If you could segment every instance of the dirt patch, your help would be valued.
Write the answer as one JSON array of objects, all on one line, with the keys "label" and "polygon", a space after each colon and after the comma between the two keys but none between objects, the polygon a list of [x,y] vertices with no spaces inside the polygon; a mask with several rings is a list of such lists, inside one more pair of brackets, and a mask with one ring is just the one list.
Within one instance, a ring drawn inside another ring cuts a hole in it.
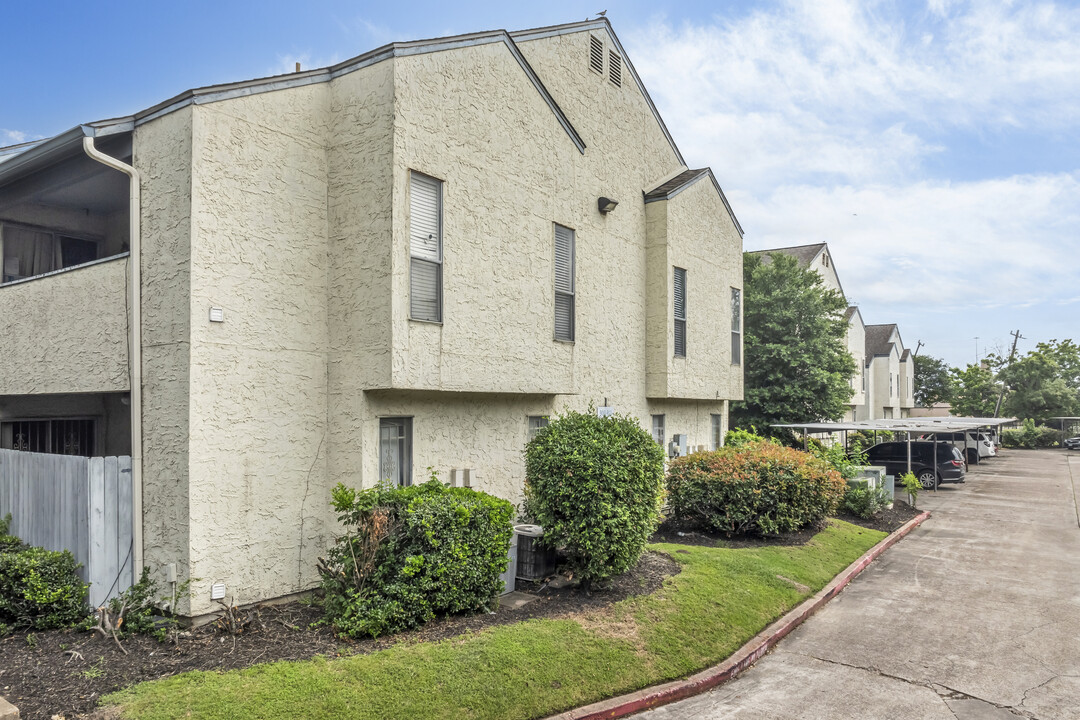
[{"label": "dirt patch", "polygon": [[[101,696],[145,680],[155,679],[193,670],[230,670],[278,660],[306,660],[318,655],[333,657],[370,653],[404,641],[412,643],[446,639],[485,628],[534,618],[587,617],[621,600],[660,589],[665,579],[679,572],[679,565],[663,553],[647,552],[634,569],[614,579],[604,587],[587,591],[572,584],[557,589],[546,583],[518,583],[518,590],[535,594],[539,598],[517,609],[440,619],[410,632],[376,640],[350,641],[337,639],[329,628],[312,626],[321,619],[321,607],[296,602],[284,605],[260,606],[249,611],[251,623],[241,635],[222,634],[212,624],[181,634],[176,643],[164,644],[146,636],[134,636],[123,641],[127,656],[112,642],[94,634],[69,630],[16,634],[0,639],[0,694],[20,709],[22,720],[49,720],[57,714],[65,718],[84,717],[96,707]],[[629,626],[621,632],[634,632]]]},{"label": "dirt patch", "polygon": [[905,500],[895,500],[892,509],[884,509],[867,520],[857,516],[846,514],[838,515],[839,519],[860,526],[891,533],[922,512],[910,506]]}]

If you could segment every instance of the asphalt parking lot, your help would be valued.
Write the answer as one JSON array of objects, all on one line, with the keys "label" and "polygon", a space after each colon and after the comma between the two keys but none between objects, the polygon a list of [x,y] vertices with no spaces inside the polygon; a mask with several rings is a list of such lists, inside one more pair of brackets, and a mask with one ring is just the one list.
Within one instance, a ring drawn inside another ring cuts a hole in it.
[{"label": "asphalt parking lot", "polygon": [[932,510],[933,516],[873,563],[847,589],[739,678],[709,693],[636,716],[652,720],[683,719],[897,719],[990,720],[1019,717],[1052,720],[1080,719],[1080,452],[1011,450],[972,469],[964,485],[947,485],[919,497],[919,508]]}]

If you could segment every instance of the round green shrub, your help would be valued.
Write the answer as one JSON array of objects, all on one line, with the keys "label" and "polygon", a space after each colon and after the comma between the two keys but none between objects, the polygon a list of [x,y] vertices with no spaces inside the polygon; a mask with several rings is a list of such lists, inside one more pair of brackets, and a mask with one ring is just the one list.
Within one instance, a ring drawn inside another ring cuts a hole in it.
[{"label": "round green shrub", "polygon": [[506,569],[512,529],[513,506],[507,501],[469,488],[448,488],[435,480],[403,488],[382,486],[359,492],[340,485],[333,490],[333,504],[347,530],[320,566],[327,618],[342,635],[375,637],[419,625],[441,615],[473,611],[489,605],[502,588],[499,576]]},{"label": "round green shrub", "polygon": [[43,630],[76,626],[89,613],[86,605],[87,587],[78,575],[79,566],[69,551],[56,552],[37,547],[23,547],[0,553],[0,623],[16,628]]},{"label": "round green shrub", "polygon": [[528,508],[535,521],[545,529],[542,543],[565,553],[570,567],[585,584],[592,584],[629,570],[639,559],[650,536],[656,528],[663,499],[663,450],[633,417],[615,415],[602,418],[592,413],[571,412],[551,421],[548,427],[526,445],[526,495]]},{"label": "round green shrub", "polygon": [[668,499],[673,519],[687,524],[726,534],[755,534],[770,535],[797,530],[820,523],[836,511],[838,503],[843,497],[846,485],[840,474],[825,461],[810,454],[790,448],[759,442],[675,459],[670,463],[667,480]]}]

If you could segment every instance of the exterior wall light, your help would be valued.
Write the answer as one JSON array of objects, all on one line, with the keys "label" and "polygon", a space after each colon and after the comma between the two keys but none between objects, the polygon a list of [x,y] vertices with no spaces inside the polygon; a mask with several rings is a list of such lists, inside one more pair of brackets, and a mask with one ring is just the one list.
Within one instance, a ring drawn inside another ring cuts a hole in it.
[{"label": "exterior wall light", "polygon": [[614,209],[618,205],[617,201],[604,197],[600,197],[597,202],[599,211],[600,213],[605,215]]}]

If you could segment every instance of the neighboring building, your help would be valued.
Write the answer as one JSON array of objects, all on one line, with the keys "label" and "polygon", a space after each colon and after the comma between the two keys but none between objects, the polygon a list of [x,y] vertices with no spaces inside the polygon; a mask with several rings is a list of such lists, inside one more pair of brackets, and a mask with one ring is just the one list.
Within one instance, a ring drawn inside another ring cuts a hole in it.
[{"label": "neighboring building", "polygon": [[951,417],[951,403],[936,403],[929,407],[913,407],[910,412],[909,417],[915,418],[926,417]]},{"label": "neighboring building", "polygon": [[[211,612],[210,586],[223,582],[233,603],[250,603],[310,588],[337,526],[328,498],[333,485],[370,486],[383,479],[407,483],[468,468],[472,486],[517,501],[522,491],[524,443],[554,413],[605,406],[636,416],[661,441],[681,433],[692,447],[721,443],[731,401],[742,399],[742,231],[710,169],[689,170],[608,21],[599,20],[514,33],[495,31],[422,42],[396,43],[325,69],[189,91],[130,117],[84,125],[49,140],[0,151],[0,219],[4,277],[0,290],[0,445],[52,452],[126,454],[141,441],[142,541],[135,556],[160,579],[167,564],[194,581],[189,615]],[[131,235],[127,177],[87,157],[84,138],[141,173],[138,236]],[[142,348],[142,422],[130,422],[132,347]],[[126,301],[135,241],[141,244],[140,306]],[[129,337],[129,313],[141,307],[142,322]]]},{"label": "neighboring building", "polygon": [[[910,351],[904,348],[895,325],[880,326],[866,325],[858,307],[853,305],[848,307],[845,316],[848,322],[846,345],[856,364],[857,372],[849,379],[853,394],[843,420],[854,421],[887,418],[906,418],[914,404],[914,365]],[[826,288],[845,294],[827,243],[812,244],[753,251],[767,262],[771,253],[781,253],[795,258],[803,268],[809,268],[818,273]]]},{"label": "neighboring building", "polygon": [[865,406],[859,411],[860,419],[900,419],[909,417],[910,411],[914,406],[914,363],[910,350],[904,348],[897,326],[893,324],[865,326],[866,365],[871,382]]}]

